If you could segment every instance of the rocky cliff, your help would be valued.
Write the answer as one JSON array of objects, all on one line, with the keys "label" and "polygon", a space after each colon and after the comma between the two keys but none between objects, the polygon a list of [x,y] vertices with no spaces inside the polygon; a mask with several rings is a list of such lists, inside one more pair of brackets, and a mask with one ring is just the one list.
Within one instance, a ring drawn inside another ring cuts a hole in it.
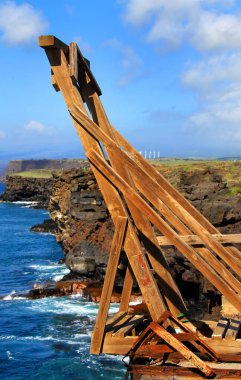
[{"label": "rocky cliff", "polygon": [[48,208],[49,200],[53,182],[52,178],[27,178],[20,176],[14,175],[16,176],[7,176],[5,183],[5,193],[0,197],[4,201],[10,202],[21,201],[25,201],[38,202],[37,208]]},{"label": "rocky cliff", "polygon": [[90,277],[94,274],[100,274],[107,261],[113,233],[113,226],[107,210],[104,201],[98,188],[93,173],[87,169],[74,169],[64,171],[61,173],[53,172],[53,188],[49,205],[50,216],[52,220],[56,222],[57,228],[56,238],[62,244],[65,255],[65,260],[66,264],[74,274]]},{"label": "rocky cliff", "polygon": [[26,160],[11,160],[7,166],[6,171],[6,175],[10,175],[10,174],[29,171],[34,170],[46,169],[51,170],[56,170],[69,169],[79,167],[84,163],[86,162],[86,160],[78,159],[30,159]]}]

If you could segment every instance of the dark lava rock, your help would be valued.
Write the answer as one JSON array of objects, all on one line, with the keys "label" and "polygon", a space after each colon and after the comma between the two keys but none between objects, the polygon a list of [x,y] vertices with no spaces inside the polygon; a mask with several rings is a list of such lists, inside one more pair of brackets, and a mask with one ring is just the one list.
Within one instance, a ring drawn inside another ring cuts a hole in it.
[{"label": "dark lava rock", "polygon": [[47,233],[55,234],[56,232],[57,227],[56,223],[52,220],[50,219],[46,219],[48,220],[44,220],[43,223],[35,225],[36,226],[31,227],[30,231],[34,232]]},{"label": "dark lava rock", "polygon": [[2,200],[9,202],[24,201],[39,202],[33,207],[36,208],[47,209],[48,205],[53,182],[52,178],[29,178],[15,175],[13,176],[6,176],[5,191],[2,196]]}]

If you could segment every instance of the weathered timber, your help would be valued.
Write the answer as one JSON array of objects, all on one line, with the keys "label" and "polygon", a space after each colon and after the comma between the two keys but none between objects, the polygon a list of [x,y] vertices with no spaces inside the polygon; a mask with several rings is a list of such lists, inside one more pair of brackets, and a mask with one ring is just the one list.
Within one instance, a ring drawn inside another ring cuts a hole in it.
[{"label": "weathered timber", "polygon": [[134,276],[129,263],[128,264],[126,270],[125,276],[122,293],[121,297],[119,310],[127,312],[129,307],[129,302],[132,290],[133,284]]},{"label": "weathered timber", "polygon": [[[213,234],[213,237],[217,239],[220,243],[234,243],[236,244],[241,243],[241,234],[226,234],[228,235],[220,234]],[[180,238],[188,244],[193,245],[202,245],[204,244],[200,237],[199,237],[195,235],[180,235]],[[168,246],[173,244],[168,240],[169,239],[165,236],[157,236],[158,241],[161,246]],[[237,253],[236,256],[237,258]]]},{"label": "weathered timber", "polygon": [[[149,310],[154,320],[158,318],[165,308],[161,296],[150,269],[135,232],[130,221],[128,224],[124,248],[128,258]],[[78,89],[73,84],[69,74],[68,65],[64,52],[55,48],[53,49],[47,48],[46,53],[57,82],[66,102],[68,108],[75,104],[79,104],[88,119],[87,112],[84,107],[81,95]],[[101,173],[93,167],[92,169],[94,173],[103,196],[112,217],[114,224],[116,224],[117,216],[124,216],[128,217],[125,207],[117,191]],[[79,128],[79,124],[72,118],[73,121],[85,150],[93,149],[103,156],[99,143],[84,130]]]},{"label": "weathered timber", "polygon": [[96,127],[94,122],[86,118],[77,106],[69,108],[70,112],[81,124],[85,128],[94,136],[104,144],[119,152],[119,158],[129,169],[135,181],[136,186],[155,207],[159,209],[160,201],[163,202],[184,222],[201,238],[203,242],[217,254],[239,275],[241,268],[241,263],[235,260],[230,256],[229,251],[216,240],[213,235],[209,234],[205,228],[191,215],[167,192],[149,175],[148,175],[137,165],[133,161],[125,152],[121,150],[111,138],[102,131]]},{"label": "weathered timber", "polygon": [[87,152],[87,156],[95,167],[105,173],[106,177],[121,190],[125,197],[140,207],[153,224],[165,235],[170,239],[173,243],[193,264],[218,290],[225,295],[236,308],[241,311],[241,302],[239,297],[226,283],[218,273],[214,271],[212,267],[204,260],[201,257],[197,258],[197,253],[193,249],[180,239],[179,235],[162,219],[160,217],[134,190],[135,189],[129,187],[127,183],[97,154],[94,150]]},{"label": "weathered timber", "polygon": [[230,322],[227,331],[225,335],[225,340],[231,340],[231,341],[236,339],[240,330],[241,326],[241,322],[240,320],[230,319]]},{"label": "weathered timber", "polygon": [[117,220],[115,233],[113,239],[106,271],[106,280],[103,285],[99,308],[94,330],[92,335],[91,346],[90,352],[97,355],[100,354],[103,341],[104,333],[107,317],[115,280],[117,267],[119,262],[120,254],[124,241],[127,222],[127,217],[119,217]]},{"label": "weathered timber", "polygon": [[[156,235],[150,223],[143,213],[132,203],[128,204],[128,199],[127,201],[128,207],[130,210],[136,226],[140,232],[146,233],[144,235],[140,235],[139,238],[144,246],[154,270],[159,276],[159,280],[167,303],[171,311],[177,316],[180,312],[185,312],[186,308],[179,290],[170,273],[166,260],[159,247]],[[92,114],[93,119],[97,124],[111,139],[115,139],[112,130],[110,123],[97,93],[96,92],[88,97],[87,94],[84,98]],[[105,148],[112,166],[131,187],[135,188],[135,183],[127,168],[119,159],[116,151],[107,145],[106,144]]]},{"label": "weathered timber", "polygon": [[212,335],[212,339],[216,339],[218,340],[224,338],[225,335],[228,327],[229,325],[229,320],[227,318],[221,317],[214,330]]},{"label": "weathered timber", "polygon": [[73,81],[73,82],[75,85],[78,81],[78,57],[77,44],[75,43],[70,43],[69,48],[69,68],[70,76]]}]

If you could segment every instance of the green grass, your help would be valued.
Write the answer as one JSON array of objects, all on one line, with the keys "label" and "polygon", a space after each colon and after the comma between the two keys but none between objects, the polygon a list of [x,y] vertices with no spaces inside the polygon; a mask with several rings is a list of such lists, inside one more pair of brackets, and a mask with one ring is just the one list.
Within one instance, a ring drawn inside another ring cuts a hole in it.
[{"label": "green grass", "polygon": [[234,195],[241,194],[241,187],[237,186],[232,186],[234,187],[230,188],[230,195]]},{"label": "green grass", "polygon": [[24,172],[19,172],[11,174],[13,176],[20,176],[24,178],[51,178],[52,176],[52,170],[39,169],[39,170],[28,171]]}]

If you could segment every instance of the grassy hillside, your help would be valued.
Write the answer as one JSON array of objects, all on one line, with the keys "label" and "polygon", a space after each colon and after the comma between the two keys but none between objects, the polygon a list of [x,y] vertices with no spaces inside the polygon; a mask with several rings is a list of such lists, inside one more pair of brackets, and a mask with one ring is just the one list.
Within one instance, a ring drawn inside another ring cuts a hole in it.
[{"label": "grassy hillside", "polygon": [[223,177],[223,180],[227,182],[229,187],[233,189],[234,192],[238,193],[241,186],[241,161],[229,160],[225,161],[215,160],[189,160],[168,159],[164,160],[149,160],[150,163],[161,173],[175,186],[179,180],[180,172],[192,172],[198,170],[205,170],[209,169],[214,170]]},{"label": "grassy hillside", "polygon": [[20,176],[26,178],[51,178],[52,176],[52,170],[42,169],[38,170],[36,170],[20,172],[14,173],[10,175],[12,176]]}]

